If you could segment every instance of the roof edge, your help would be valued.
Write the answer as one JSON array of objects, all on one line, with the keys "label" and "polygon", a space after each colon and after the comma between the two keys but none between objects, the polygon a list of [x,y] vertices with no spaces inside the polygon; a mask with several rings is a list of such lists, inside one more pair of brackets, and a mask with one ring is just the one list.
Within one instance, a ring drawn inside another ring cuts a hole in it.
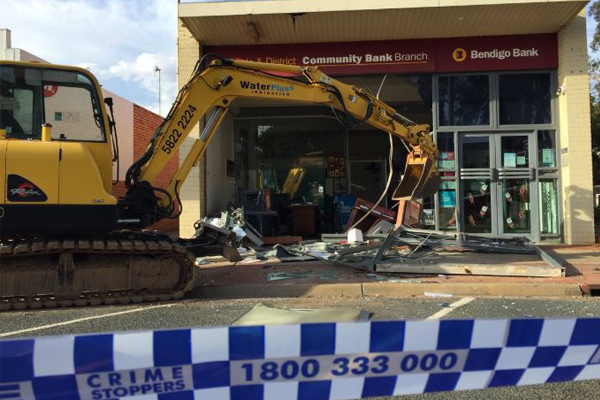
[{"label": "roof edge", "polygon": [[444,7],[476,6],[519,4],[572,3],[583,3],[583,8],[591,0],[401,0],[380,0],[376,1],[352,0],[267,0],[263,1],[238,1],[178,3],[178,18],[201,17],[215,17],[247,15],[276,14],[357,11],[370,10],[439,8]]}]

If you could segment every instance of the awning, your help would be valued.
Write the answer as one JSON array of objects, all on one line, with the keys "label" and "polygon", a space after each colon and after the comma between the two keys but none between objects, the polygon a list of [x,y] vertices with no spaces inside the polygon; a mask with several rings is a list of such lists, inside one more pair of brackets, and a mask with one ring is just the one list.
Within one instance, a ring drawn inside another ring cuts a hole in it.
[{"label": "awning", "polygon": [[507,35],[556,32],[582,10],[589,2],[578,0],[508,0],[504,1],[476,0],[282,0],[278,1],[235,1],[211,3],[179,3],[179,17],[202,45],[232,45],[334,42],[380,40]]}]

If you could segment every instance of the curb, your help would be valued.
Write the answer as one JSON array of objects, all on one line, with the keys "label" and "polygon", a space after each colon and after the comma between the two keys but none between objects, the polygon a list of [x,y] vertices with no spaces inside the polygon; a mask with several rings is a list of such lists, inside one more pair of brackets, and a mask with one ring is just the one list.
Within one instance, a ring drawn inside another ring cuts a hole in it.
[{"label": "curb", "polygon": [[381,283],[367,283],[363,284],[363,291],[365,296],[401,297],[410,296],[423,296],[424,291],[439,293],[444,293],[461,296],[495,296],[518,297],[581,297],[581,292],[579,284],[543,284],[521,283],[445,283],[423,284],[396,284],[383,282]]},{"label": "curb", "polygon": [[600,295],[600,283],[598,282],[592,282],[594,283],[586,282],[582,282],[580,286],[582,291],[585,295],[594,297]]},{"label": "curb", "polygon": [[404,283],[375,282],[371,283],[317,284],[268,284],[213,286],[198,286],[188,294],[208,298],[248,298],[281,297],[365,297],[371,296],[392,297],[405,297],[424,296],[424,292],[444,293],[458,296],[523,297],[582,297],[582,291],[578,283],[562,284],[505,283]]},{"label": "curb", "polygon": [[189,293],[191,294],[209,298],[251,298],[274,297],[363,297],[362,284],[358,283],[349,283],[347,284],[268,284],[213,286],[205,286],[197,287]]}]

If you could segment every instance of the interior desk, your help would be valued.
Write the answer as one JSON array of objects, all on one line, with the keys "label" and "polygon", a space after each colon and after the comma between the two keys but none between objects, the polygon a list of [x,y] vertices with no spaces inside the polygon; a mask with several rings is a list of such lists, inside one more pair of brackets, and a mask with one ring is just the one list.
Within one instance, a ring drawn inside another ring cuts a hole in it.
[{"label": "interior desk", "polygon": [[245,216],[251,217],[255,217],[258,221],[258,226],[254,227],[264,236],[273,236],[273,232],[265,232],[265,225],[268,228],[272,226],[268,223],[265,223],[265,219],[269,219],[274,220],[275,226],[275,236],[279,234],[280,229],[279,216],[278,212],[273,210],[266,210],[264,211],[244,211]]},{"label": "interior desk", "polygon": [[293,205],[290,207],[292,216],[292,231],[295,236],[312,236],[316,235],[316,225],[317,205],[310,204],[308,205]]}]

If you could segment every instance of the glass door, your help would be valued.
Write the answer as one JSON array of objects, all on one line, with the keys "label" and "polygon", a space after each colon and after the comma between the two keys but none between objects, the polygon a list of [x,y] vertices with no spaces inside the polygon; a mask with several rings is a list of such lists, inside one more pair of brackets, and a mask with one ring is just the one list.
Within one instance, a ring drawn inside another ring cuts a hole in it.
[{"label": "glass door", "polygon": [[460,134],[460,218],[460,230],[463,232],[481,234],[493,234],[497,231],[494,206],[493,202],[496,196],[496,188],[493,184],[495,176],[494,172],[496,159],[493,143],[493,136],[489,134],[465,134]]},{"label": "glass door", "polygon": [[520,133],[516,134],[495,134],[496,147],[497,185],[497,212],[499,235],[537,236],[537,219],[536,200],[535,169],[533,146],[533,133]]},{"label": "glass door", "polygon": [[464,133],[459,135],[460,187],[459,219],[461,232],[485,235],[502,236],[526,236],[534,240],[539,240],[536,170],[537,158],[533,133]]}]

